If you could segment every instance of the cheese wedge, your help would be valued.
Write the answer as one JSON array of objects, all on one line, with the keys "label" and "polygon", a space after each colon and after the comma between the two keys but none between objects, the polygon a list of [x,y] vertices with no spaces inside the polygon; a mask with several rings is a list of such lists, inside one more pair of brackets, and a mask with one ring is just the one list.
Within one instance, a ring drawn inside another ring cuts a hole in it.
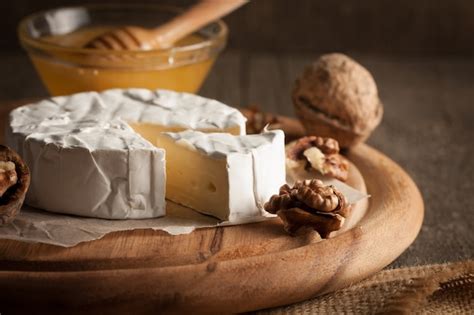
[{"label": "cheese wedge", "polygon": [[261,134],[236,136],[223,133],[206,133],[191,130],[178,133],[166,133],[157,139],[157,146],[166,150],[167,194],[168,199],[194,209],[205,214],[211,215],[223,220],[236,221],[249,217],[262,214],[263,204],[274,194],[278,193],[279,187],[285,183],[285,168],[284,133],[280,130],[268,131]]}]

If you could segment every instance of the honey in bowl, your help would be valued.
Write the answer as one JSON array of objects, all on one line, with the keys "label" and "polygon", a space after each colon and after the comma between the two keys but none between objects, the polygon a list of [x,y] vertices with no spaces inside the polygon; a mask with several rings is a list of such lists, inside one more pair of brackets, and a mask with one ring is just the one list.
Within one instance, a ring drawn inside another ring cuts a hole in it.
[{"label": "honey in bowl", "polygon": [[[61,60],[40,56],[31,55],[31,58],[41,78],[45,84],[51,95],[62,95],[91,90],[99,91],[111,88],[119,88],[138,87],[152,89],[161,88],[194,93],[199,89],[214,62],[215,58],[211,57],[199,62],[174,67],[170,64],[158,64],[153,67],[141,67],[137,65],[124,69],[119,66],[128,60],[120,60],[120,55],[115,59],[107,60],[107,54],[98,59],[97,64],[85,67],[76,64],[73,55],[70,59],[66,56]],[[80,30],[69,34],[56,36],[49,36],[42,39],[43,41],[66,47],[81,48],[93,38],[107,31],[106,27]],[[205,39],[195,33],[178,42],[176,46],[181,47],[201,42]],[[138,58],[130,55],[129,58]],[[113,63],[117,63],[115,69]]]},{"label": "honey in bowl", "polygon": [[208,74],[217,56],[225,45],[227,30],[223,22],[216,22],[193,34],[188,36],[176,43],[174,47],[164,50],[114,51],[95,49],[85,49],[84,46],[94,38],[129,22],[127,20],[118,25],[115,20],[136,16],[131,25],[138,25],[138,23],[148,19],[150,24],[156,23],[156,16],[166,10],[159,7],[148,7],[132,6],[123,8],[97,7],[88,7],[66,8],[43,12],[26,18],[21,22],[19,30],[20,40],[27,51],[41,79],[51,95],[63,95],[86,91],[100,91],[112,88],[128,88],[135,87],[153,89],[161,88],[193,93],[197,92]]}]

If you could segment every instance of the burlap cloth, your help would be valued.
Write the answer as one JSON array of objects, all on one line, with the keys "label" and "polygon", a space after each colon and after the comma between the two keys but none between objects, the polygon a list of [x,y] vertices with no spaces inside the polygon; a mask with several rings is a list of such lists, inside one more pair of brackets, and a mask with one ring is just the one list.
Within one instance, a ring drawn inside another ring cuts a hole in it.
[{"label": "burlap cloth", "polygon": [[380,272],[368,279],[344,289],[316,298],[288,306],[261,311],[256,314],[474,314],[474,260],[445,264],[430,265],[398,269],[386,270]]}]

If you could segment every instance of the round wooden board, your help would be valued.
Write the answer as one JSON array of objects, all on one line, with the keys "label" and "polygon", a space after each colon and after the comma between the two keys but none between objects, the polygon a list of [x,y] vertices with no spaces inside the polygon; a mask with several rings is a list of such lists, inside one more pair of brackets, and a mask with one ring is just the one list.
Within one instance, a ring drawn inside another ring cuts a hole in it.
[{"label": "round wooden board", "polygon": [[[327,240],[320,240],[315,233],[293,237],[286,235],[278,219],[252,224],[198,230],[188,235],[171,236],[163,232],[147,230],[112,233],[99,240],[80,244],[70,249],[41,244],[31,244],[7,240],[0,240],[0,311],[27,312],[31,310],[61,310],[70,313],[154,313],[178,312],[235,313],[293,303],[349,285],[378,271],[394,260],[412,243],[419,231],[423,218],[423,202],[417,187],[410,178],[398,165],[382,154],[366,145],[359,145],[348,152],[348,157],[357,167],[365,179],[365,184],[371,197],[366,213],[353,228]],[[351,176],[352,183],[360,188],[364,183],[354,170]]]}]

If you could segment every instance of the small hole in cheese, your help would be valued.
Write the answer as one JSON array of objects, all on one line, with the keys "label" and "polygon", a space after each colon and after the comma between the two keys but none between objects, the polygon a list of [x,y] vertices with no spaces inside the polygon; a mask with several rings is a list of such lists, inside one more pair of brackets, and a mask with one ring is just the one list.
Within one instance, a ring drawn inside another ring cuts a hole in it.
[{"label": "small hole in cheese", "polygon": [[208,185],[208,190],[212,192],[216,192],[217,188],[216,187],[212,182],[209,182]]}]

